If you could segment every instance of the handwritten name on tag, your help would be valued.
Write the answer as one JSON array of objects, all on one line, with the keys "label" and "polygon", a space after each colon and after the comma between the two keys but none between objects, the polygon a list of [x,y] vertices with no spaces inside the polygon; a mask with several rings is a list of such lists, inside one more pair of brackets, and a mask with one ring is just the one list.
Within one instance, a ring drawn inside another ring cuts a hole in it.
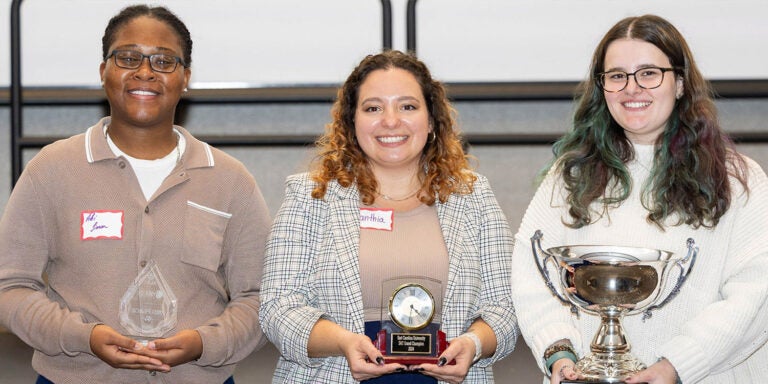
[{"label": "handwritten name on tag", "polygon": [[123,239],[123,229],[124,211],[96,210],[94,211],[82,211],[80,220],[81,228],[81,240],[112,239]]},{"label": "handwritten name on tag", "polygon": [[393,223],[394,209],[382,209],[360,208],[360,229],[371,229],[391,231],[393,230]]}]

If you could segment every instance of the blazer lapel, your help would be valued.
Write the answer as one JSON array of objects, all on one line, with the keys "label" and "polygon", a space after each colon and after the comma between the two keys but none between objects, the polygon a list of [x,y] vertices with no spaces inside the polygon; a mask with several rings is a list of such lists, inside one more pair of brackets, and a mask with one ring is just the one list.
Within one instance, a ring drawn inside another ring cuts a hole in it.
[{"label": "blazer lapel", "polygon": [[464,228],[465,196],[458,194],[452,194],[444,205],[438,202],[437,211],[440,225],[448,253],[449,261],[448,279],[445,296],[443,303],[442,316],[445,318],[450,303],[457,283],[457,277],[461,263],[461,258],[463,254],[463,242],[462,233],[465,233]]},{"label": "blazer lapel", "polygon": [[329,224],[332,229],[339,269],[339,278],[349,312],[352,318],[351,331],[360,333],[364,332],[364,321],[359,266],[359,260],[360,216],[358,191],[354,187],[344,188],[335,182],[330,185],[326,198],[329,204]]}]

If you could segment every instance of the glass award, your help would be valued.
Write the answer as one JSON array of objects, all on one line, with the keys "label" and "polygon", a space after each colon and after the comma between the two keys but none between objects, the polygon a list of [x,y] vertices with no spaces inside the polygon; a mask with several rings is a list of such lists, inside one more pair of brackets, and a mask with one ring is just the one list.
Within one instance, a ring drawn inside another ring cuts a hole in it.
[{"label": "glass award", "polygon": [[175,327],[177,322],[177,300],[173,292],[167,283],[155,261],[151,260],[141,271],[127,290],[121,299],[119,313],[120,324],[128,331],[128,336],[132,337],[145,344],[150,340],[161,337],[167,332]]},{"label": "glass award", "polygon": [[448,346],[445,333],[441,331],[439,319],[442,308],[442,285],[440,281],[422,276],[405,276],[385,280],[382,284],[381,327],[373,344],[378,348],[386,363],[400,363],[406,365],[415,365],[425,363],[437,364],[439,356]]}]

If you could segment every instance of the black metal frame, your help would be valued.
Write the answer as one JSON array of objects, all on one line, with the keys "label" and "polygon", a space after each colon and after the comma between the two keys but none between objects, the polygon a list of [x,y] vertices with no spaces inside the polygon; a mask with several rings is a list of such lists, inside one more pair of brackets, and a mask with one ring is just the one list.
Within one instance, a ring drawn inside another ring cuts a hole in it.
[{"label": "black metal frame", "polygon": [[20,26],[20,8],[22,0],[13,0],[11,6],[11,96],[11,130],[11,154],[12,186],[14,186],[20,175],[22,168],[21,162],[22,148],[19,144],[19,141],[22,137],[22,108],[21,59]]},{"label": "black metal frame", "polygon": [[417,0],[408,0],[406,11],[406,48],[409,53],[416,55],[416,6]]},{"label": "black metal frame", "polygon": [[392,17],[391,4],[390,0],[381,0],[382,10],[382,49],[387,50],[392,49]]}]

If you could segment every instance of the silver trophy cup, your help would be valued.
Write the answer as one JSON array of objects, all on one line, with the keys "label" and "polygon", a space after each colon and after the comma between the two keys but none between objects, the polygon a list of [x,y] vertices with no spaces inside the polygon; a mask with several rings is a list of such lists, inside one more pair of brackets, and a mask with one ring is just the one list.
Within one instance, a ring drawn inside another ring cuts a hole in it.
[{"label": "silver trophy cup", "polygon": [[[676,296],[694,266],[698,248],[692,239],[687,240],[688,253],[684,258],[676,257],[673,253],[656,249],[600,245],[570,245],[548,248],[545,252],[541,247],[542,232],[537,230],[531,240],[535,262],[548,287],[559,300],[571,306],[571,311],[578,316],[578,309],[601,317],[601,323],[590,347],[591,353],[576,362],[576,369],[586,383],[621,383],[623,378],[647,367],[641,361],[630,353],[630,346],[621,324],[623,316],[643,312],[643,321],[651,316],[651,311],[660,308]],[[679,269],[675,286],[664,295],[668,274],[675,268]],[[561,290],[556,290],[546,265],[551,261],[556,268]]]}]

